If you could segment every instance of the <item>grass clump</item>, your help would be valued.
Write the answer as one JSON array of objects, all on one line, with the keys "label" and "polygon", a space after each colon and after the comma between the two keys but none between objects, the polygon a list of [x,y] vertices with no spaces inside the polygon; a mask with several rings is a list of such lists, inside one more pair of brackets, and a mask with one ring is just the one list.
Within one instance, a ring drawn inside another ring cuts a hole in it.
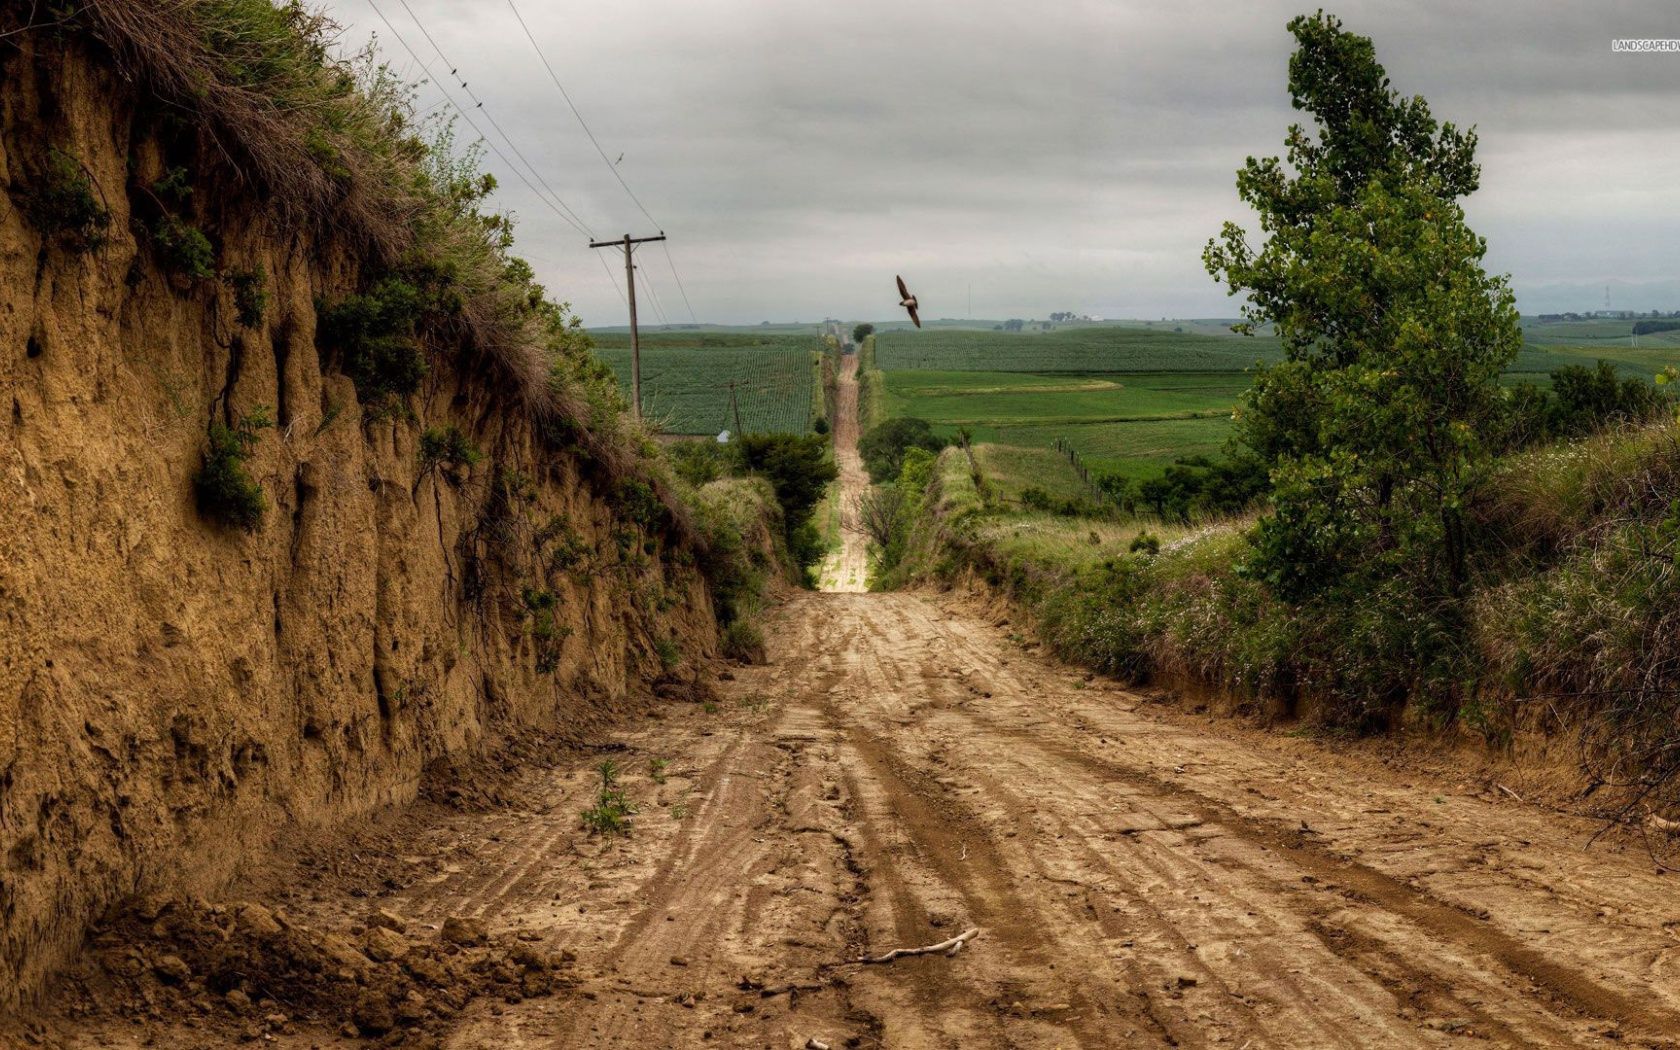
[{"label": "grass clump", "polygon": [[104,244],[111,219],[85,166],[73,155],[57,150],[51,150],[45,169],[33,182],[21,189],[22,212],[38,230],[76,252],[91,251]]},{"label": "grass clump", "polygon": [[482,461],[483,456],[479,449],[468,440],[454,424],[441,427],[429,427],[421,436],[419,455],[420,469],[424,473],[440,465],[452,468],[469,468]]},{"label": "grass clump", "polygon": [[205,516],[227,526],[253,531],[260,525],[268,504],[261,486],[249,473],[246,463],[253,451],[260,431],[272,425],[266,409],[260,407],[230,426],[215,421],[209,427],[209,444],[202,466],[193,479],[198,509]]},{"label": "grass clump", "polygon": [[672,638],[660,637],[654,640],[654,650],[662,669],[667,672],[674,670],[682,662],[682,653],[680,648]]},{"label": "grass clump", "polygon": [[582,824],[590,833],[610,837],[631,832],[638,807],[631,801],[623,788],[618,785],[619,766],[612,759],[602,760],[597,769],[600,781],[595,804],[582,812]]},{"label": "grass clump", "polygon": [[767,654],[765,639],[761,629],[753,622],[746,620],[736,620],[725,627],[721,641],[721,651],[725,657],[750,664],[761,664],[765,662]]},{"label": "grass clump", "polygon": [[233,292],[238,324],[246,328],[255,328],[260,326],[265,316],[269,300],[266,271],[259,267],[235,271],[227,275],[227,281]]},{"label": "grass clump", "polygon": [[215,275],[215,251],[208,238],[199,228],[173,215],[164,215],[153,223],[149,229],[153,246],[162,264],[169,272],[193,280],[205,279]]},{"label": "grass clump", "polygon": [[420,290],[411,282],[397,277],[383,279],[364,293],[352,294],[332,303],[319,303],[316,342],[323,351],[336,354],[343,370],[351,377],[363,405],[378,406],[415,392],[430,369],[415,335],[422,311]]}]

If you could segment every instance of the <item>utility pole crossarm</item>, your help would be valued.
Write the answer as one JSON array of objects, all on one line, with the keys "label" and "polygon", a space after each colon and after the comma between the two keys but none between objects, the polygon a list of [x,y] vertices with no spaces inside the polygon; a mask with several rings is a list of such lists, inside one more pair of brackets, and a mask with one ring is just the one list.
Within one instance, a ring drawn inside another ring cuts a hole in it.
[{"label": "utility pole crossarm", "polygon": [[634,416],[639,421],[642,417],[641,380],[640,371],[639,340],[636,306],[636,293],[634,275],[633,250],[635,245],[667,240],[662,232],[656,236],[633,238],[626,234],[620,239],[590,242],[590,248],[619,247],[624,251],[627,283],[627,301],[630,325],[632,356],[632,396]]},{"label": "utility pole crossarm", "polygon": [[611,247],[621,247],[627,243],[631,245],[654,242],[664,241],[668,238],[662,233],[656,236],[637,238],[632,238],[627,235],[621,238],[602,241],[593,241],[588,245],[592,248]]}]

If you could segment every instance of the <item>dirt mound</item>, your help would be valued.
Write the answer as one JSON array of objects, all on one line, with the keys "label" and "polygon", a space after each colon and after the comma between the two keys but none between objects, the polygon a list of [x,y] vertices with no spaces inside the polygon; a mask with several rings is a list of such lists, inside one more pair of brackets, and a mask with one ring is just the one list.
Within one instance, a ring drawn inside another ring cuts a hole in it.
[{"label": "dirt mound", "polygon": [[151,898],[133,902],[95,932],[88,962],[73,980],[66,1007],[72,1015],[168,1019],[196,1016],[205,1027],[227,1029],[246,1039],[313,1026],[394,1046],[435,1046],[437,1032],[474,999],[490,996],[509,1002],[547,995],[572,984],[567,972],[573,957],[519,939],[491,936],[479,920],[450,917],[438,931],[418,929],[394,912],[376,909],[361,923],[342,930],[311,927],[257,902],[212,904],[201,901]]}]

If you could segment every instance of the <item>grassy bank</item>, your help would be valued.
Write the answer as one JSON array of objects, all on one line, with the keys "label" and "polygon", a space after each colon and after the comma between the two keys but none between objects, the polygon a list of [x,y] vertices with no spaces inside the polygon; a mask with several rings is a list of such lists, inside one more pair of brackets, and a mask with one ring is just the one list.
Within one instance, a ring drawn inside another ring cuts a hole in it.
[{"label": "grassy bank", "polygon": [[1145,520],[1068,516],[1025,510],[1008,495],[1046,476],[1041,463],[986,447],[947,449],[920,474],[903,479],[916,489],[900,546],[878,560],[877,587],[977,578],[1026,609],[1042,641],[1063,658],[1130,681],[1193,685],[1231,698],[1239,709],[1351,732],[1404,725],[1467,730],[1497,745],[1524,731],[1568,732],[1585,738],[1591,776],[1664,805],[1680,706],[1680,501],[1680,427],[1666,421],[1532,450],[1502,461],[1474,509],[1481,536],[1470,593],[1455,611],[1422,610],[1400,577],[1350,599],[1286,603],[1244,570],[1252,554],[1250,521],[1238,519],[1168,527]]}]

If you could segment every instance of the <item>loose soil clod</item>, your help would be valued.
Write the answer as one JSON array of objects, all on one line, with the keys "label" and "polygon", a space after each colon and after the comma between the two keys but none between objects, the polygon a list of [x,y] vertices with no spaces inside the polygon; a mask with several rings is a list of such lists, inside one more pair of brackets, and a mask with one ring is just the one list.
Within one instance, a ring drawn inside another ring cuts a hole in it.
[{"label": "loose soil clod", "polygon": [[351,1037],[381,1038],[386,1045],[426,1045],[441,1025],[478,997],[493,996],[509,1001],[548,995],[568,983],[565,958],[522,940],[490,937],[479,922],[451,917],[438,938],[413,937],[394,927],[409,925],[390,911],[376,912],[368,926],[342,931],[295,923],[282,912],[257,903],[211,904],[195,900],[149,899],[130,903],[96,933],[90,960],[73,982],[82,1010],[138,1016],[197,1016],[207,1025],[237,1028],[245,1038],[290,1030],[301,1024],[329,1028]]}]

